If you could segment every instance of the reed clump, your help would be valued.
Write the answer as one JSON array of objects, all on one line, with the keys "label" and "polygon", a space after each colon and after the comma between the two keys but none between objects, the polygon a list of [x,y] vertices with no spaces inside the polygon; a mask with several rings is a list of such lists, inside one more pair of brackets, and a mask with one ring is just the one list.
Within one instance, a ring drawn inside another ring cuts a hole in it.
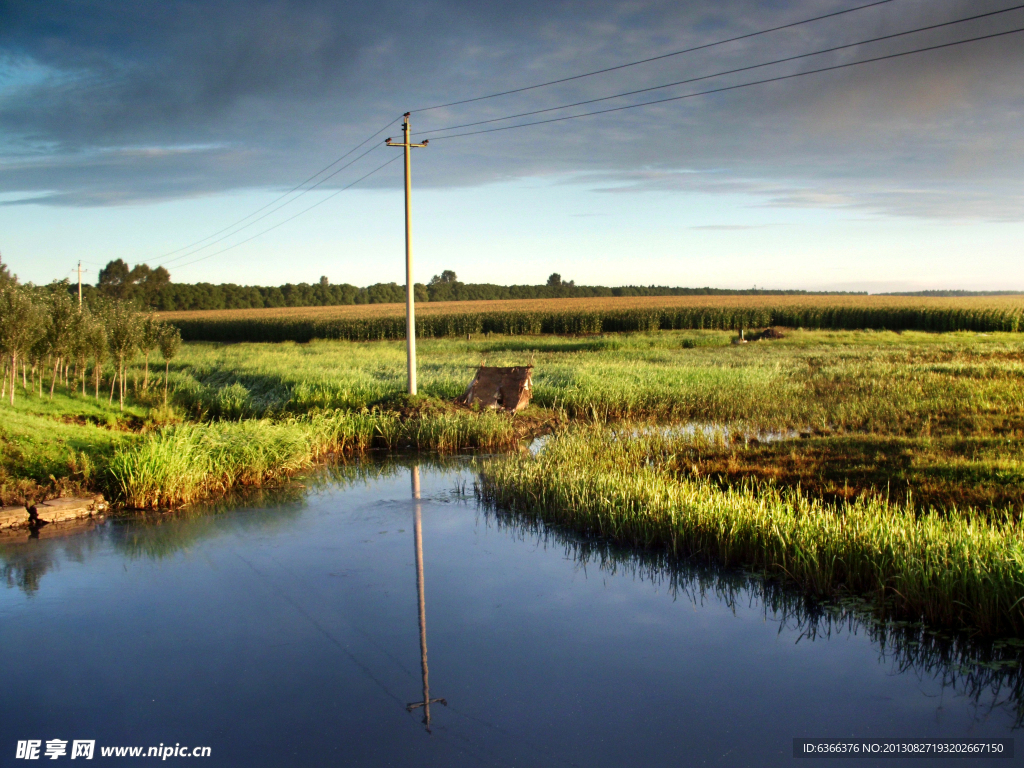
[{"label": "reed clump", "polygon": [[118,451],[112,459],[110,470],[126,503],[135,508],[159,508],[194,502],[203,497],[226,491],[237,485],[263,484],[298,471],[312,462],[312,451],[302,431],[291,426],[263,421],[210,424],[189,424],[165,428],[149,435],[134,445]]},{"label": "reed clump", "polygon": [[517,444],[522,435],[513,419],[497,413],[429,413],[405,418],[397,412],[374,410],[358,412],[337,411],[311,414],[274,422],[268,419],[212,422],[169,426],[146,434],[116,450],[108,468],[117,497],[128,507],[150,509],[181,506],[243,486],[263,486],[280,482],[331,454],[360,454],[375,448],[394,450],[406,448],[446,453],[473,448],[486,451],[508,450]]},{"label": "reed clump", "polygon": [[1019,633],[1024,630],[1024,524],[1008,513],[984,516],[957,510],[916,512],[912,507],[870,497],[834,506],[802,495],[799,491],[747,486],[724,488],[703,479],[679,479],[635,443],[610,429],[593,428],[570,431],[552,438],[538,457],[517,457],[484,465],[480,494],[487,501],[582,533],[636,547],[711,559],[728,566],[752,567],[802,586],[813,597],[832,597],[842,593],[872,596],[880,608],[937,625],[972,629],[987,634]]}]

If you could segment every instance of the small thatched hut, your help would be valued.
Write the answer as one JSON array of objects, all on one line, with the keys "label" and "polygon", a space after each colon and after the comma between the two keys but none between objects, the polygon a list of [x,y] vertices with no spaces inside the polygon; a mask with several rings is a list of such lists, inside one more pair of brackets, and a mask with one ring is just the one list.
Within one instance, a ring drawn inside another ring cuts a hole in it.
[{"label": "small thatched hut", "polygon": [[480,366],[466,391],[459,401],[468,405],[478,404],[482,407],[501,408],[510,413],[521,410],[529,404],[532,394],[532,366],[500,367],[492,367]]}]

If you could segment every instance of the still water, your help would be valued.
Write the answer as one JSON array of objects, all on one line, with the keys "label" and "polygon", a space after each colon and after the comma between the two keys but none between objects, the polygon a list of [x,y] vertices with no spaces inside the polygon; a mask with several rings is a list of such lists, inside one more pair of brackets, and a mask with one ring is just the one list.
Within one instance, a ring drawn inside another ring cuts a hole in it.
[{"label": "still water", "polygon": [[[1017,675],[964,664],[962,644],[898,637],[841,611],[823,612],[756,578],[695,565],[671,565],[585,542],[479,507],[472,495],[473,467],[458,459],[446,465],[372,464],[309,477],[304,487],[222,508],[104,523],[73,535],[0,543],[5,588],[0,593],[0,765],[27,764],[14,758],[16,740],[95,740],[98,745],[204,745],[212,749],[203,766],[666,766],[871,765],[873,760],[794,760],[794,737],[1015,737]],[[956,764],[1016,765],[1016,760],[959,760]]]}]

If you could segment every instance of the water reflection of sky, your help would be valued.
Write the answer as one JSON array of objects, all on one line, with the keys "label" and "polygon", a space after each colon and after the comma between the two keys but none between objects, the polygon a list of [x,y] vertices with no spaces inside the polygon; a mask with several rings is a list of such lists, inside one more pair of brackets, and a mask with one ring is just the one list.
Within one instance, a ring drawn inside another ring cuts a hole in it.
[{"label": "water reflection of sky", "polygon": [[420,711],[406,711],[423,696],[412,494],[409,468],[395,466],[311,481],[305,490],[251,500],[248,506],[103,525],[79,536],[0,546],[8,587],[0,592],[1,733],[8,739],[95,738],[102,744],[200,744],[212,746],[215,765],[689,765],[789,765],[793,737],[1007,736],[1015,718],[1009,689],[993,693],[983,667],[960,668],[962,646],[908,629],[894,633],[807,606],[798,597],[739,574],[694,567],[678,568],[534,528],[521,520],[481,509],[464,493],[473,476],[468,468],[422,468],[424,614],[429,647],[429,695],[448,702],[433,707],[429,736]]}]

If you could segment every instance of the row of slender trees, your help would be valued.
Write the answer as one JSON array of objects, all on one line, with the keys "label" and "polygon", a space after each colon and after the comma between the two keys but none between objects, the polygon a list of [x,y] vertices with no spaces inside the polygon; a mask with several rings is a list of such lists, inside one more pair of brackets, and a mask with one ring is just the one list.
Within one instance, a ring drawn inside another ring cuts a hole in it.
[{"label": "row of slender trees", "polygon": [[149,387],[149,360],[157,349],[165,361],[164,400],[166,405],[169,364],[179,350],[181,337],[177,327],[161,321],[131,302],[94,297],[90,302],[80,303],[69,291],[66,283],[55,283],[47,287],[22,286],[5,271],[0,276],[0,377],[0,401],[7,400],[13,405],[19,383],[24,393],[35,392],[42,397],[47,386],[51,400],[58,384],[86,396],[89,384],[94,398],[99,399],[107,365],[111,368],[108,402],[113,403],[115,389],[122,411],[126,392],[126,371],[142,356],[145,361],[142,390]]}]

